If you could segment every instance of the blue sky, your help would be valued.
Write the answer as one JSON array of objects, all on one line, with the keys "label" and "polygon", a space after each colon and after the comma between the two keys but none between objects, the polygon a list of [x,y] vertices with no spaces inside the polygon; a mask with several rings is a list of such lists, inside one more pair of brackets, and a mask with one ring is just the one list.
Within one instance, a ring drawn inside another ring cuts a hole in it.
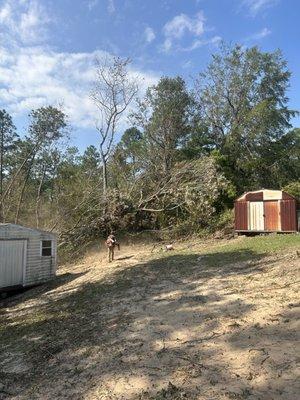
[{"label": "blue sky", "polygon": [[[101,58],[111,53],[132,59],[131,73],[142,77],[141,95],[148,85],[155,84],[161,75],[182,75],[190,85],[193,77],[206,66],[221,40],[231,43],[240,43],[246,46],[258,45],[264,51],[282,50],[292,74],[290,93],[290,107],[300,110],[300,78],[299,74],[300,48],[300,1],[296,0],[41,0],[0,0],[0,107],[5,107],[12,114],[20,130],[25,130],[26,116],[32,108],[47,104],[62,105],[69,116],[69,120],[73,128],[72,143],[81,149],[90,144],[97,144],[98,137],[94,127],[97,114],[89,98],[89,93],[93,79],[93,65],[95,56]],[[118,129],[120,135],[127,123],[125,118]],[[294,124],[300,126],[300,118],[295,118]]]}]

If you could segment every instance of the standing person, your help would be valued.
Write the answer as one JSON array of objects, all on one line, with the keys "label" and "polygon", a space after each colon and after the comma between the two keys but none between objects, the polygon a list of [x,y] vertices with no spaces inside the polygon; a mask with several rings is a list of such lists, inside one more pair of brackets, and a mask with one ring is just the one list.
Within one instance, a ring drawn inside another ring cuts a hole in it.
[{"label": "standing person", "polygon": [[120,249],[120,244],[118,243],[116,238],[114,234],[113,233],[109,235],[105,243],[108,249],[108,262],[110,262],[114,260],[114,250],[117,245],[119,251]]}]

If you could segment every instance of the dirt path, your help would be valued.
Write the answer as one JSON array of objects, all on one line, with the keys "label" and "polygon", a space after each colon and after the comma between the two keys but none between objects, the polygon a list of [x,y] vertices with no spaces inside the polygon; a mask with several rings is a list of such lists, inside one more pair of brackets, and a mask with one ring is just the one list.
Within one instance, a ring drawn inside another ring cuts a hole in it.
[{"label": "dirt path", "polygon": [[147,248],[137,248],[134,254],[131,248],[126,249],[115,263],[108,265],[98,254],[87,257],[83,263],[61,269],[57,280],[49,285],[31,290],[15,298],[2,303],[0,315],[2,329],[0,357],[0,399],[22,400],[27,399],[131,399],[206,399],[237,399],[266,400],[277,399],[294,400],[298,398],[300,388],[297,382],[297,345],[299,350],[299,328],[297,334],[297,312],[300,306],[298,285],[300,263],[296,252],[265,257],[252,257],[242,262],[236,262],[232,252],[232,263],[214,265],[214,259],[194,249],[155,255]]}]

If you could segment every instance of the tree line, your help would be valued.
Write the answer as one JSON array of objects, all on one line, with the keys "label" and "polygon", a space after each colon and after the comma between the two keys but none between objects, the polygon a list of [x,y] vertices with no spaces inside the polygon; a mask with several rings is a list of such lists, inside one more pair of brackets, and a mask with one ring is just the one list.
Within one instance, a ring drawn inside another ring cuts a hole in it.
[{"label": "tree line", "polygon": [[[265,188],[280,189],[285,188],[299,197],[300,155],[300,129],[292,126],[292,119],[298,112],[289,108],[287,94],[291,74],[280,51],[265,54],[256,47],[246,49],[238,45],[231,47],[223,45],[204,71],[196,76],[190,88],[182,77],[162,77],[157,84],[148,88],[143,98],[138,98],[138,80],[130,74],[130,60],[116,57],[105,61],[96,60],[95,80],[90,96],[98,110],[98,117],[95,127],[99,133],[99,147],[88,146],[82,155],[75,147],[66,146],[69,130],[68,119],[64,112],[56,107],[49,106],[30,111],[27,132],[21,136],[17,131],[7,110],[0,110],[0,220],[25,224],[57,231],[61,237],[61,246],[71,252],[114,230],[134,233],[146,230],[168,230],[174,235],[208,232],[221,227],[231,219],[234,198],[245,191]],[[119,130],[121,120],[127,112],[131,127],[126,130],[116,144],[116,134]]]}]

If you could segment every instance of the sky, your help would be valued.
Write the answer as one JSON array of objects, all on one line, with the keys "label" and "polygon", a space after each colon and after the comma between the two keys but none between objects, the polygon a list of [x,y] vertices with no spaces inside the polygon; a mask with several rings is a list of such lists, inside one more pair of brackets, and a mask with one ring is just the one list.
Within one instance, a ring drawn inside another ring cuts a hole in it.
[{"label": "sky", "polygon": [[[233,44],[238,43],[248,47],[256,45],[264,51],[274,51],[280,47],[292,73],[291,84],[288,94],[290,107],[300,111],[300,23],[300,1],[296,0],[0,0],[0,107],[6,109],[13,117],[20,132],[25,132],[28,115],[31,109],[50,104],[62,107],[66,113],[72,129],[71,144],[77,146],[81,151],[90,144],[97,145],[99,139],[95,126],[97,112],[89,96],[94,78],[94,64],[96,56],[101,59],[113,54],[132,59],[130,74],[139,76],[141,97],[148,86],[155,84],[161,76],[184,76],[189,86],[198,73],[204,69],[222,41]],[[117,139],[129,123],[125,117],[119,125]],[[294,126],[300,126],[300,117],[293,119]]]}]

